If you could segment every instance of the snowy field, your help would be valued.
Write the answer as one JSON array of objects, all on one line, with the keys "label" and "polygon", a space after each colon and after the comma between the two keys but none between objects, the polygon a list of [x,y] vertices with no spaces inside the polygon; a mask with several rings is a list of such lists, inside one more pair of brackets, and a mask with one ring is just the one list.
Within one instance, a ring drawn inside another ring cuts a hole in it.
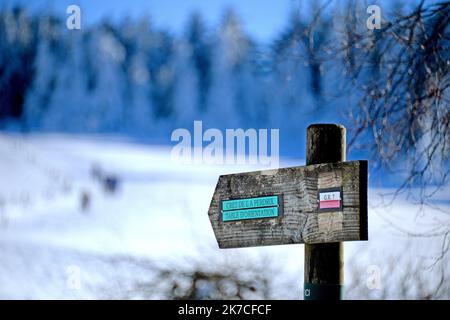
[{"label": "snowy field", "polygon": [[[226,250],[218,250],[207,215],[208,206],[219,174],[259,169],[247,166],[233,167],[176,164],[170,158],[170,147],[141,144],[120,137],[47,135],[20,136],[0,134],[0,298],[6,299],[141,298],[133,293],[133,286],[151,276],[149,269],[152,263],[174,265],[187,265],[190,261],[213,268],[221,261],[263,261],[269,259],[277,271],[274,277],[273,297],[292,299],[301,297],[303,266],[303,245],[294,245]],[[449,275],[448,262],[428,268],[439,254],[442,246],[442,238],[432,237],[425,238],[407,237],[400,229],[418,232],[439,229],[449,218],[448,194],[442,191],[437,200],[441,200],[440,208],[420,212],[419,208],[405,200],[399,199],[390,207],[380,206],[381,194],[387,190],[369,189],[369,242],[345,242],[346,285],[350,288],[346,297],[357,298],[371,297],[402,298],[397,287],[391,283],[395,274],[400,282],[412,267],[421,264],[420,275],[431,288],[442,273]],[[103,185],[92,176],[93,167],[118,178],[117,192],[105,192]],[[412,290],[408,297],[415,298],[414,290],[427,291],[414,285],[415,275],[411,274],[407,290]],[[370,290],[370,282],[374,272],[380,271],[380,284]],[[282,159],[282,166],[303,165],[305,161]],[[85,211],[81,208],[83,193],[88,198]],[[79,275],[79,282],[73,283],[73,275]],[[285,283],[293,284],[291,289],[286,289]],[[447,294],[443,296],[450,299],[447,282]]]}]

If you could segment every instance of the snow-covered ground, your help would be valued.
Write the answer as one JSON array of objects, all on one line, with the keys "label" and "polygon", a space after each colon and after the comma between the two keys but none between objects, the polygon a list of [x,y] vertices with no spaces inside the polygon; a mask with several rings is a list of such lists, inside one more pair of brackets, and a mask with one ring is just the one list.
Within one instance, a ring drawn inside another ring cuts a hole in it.
[{"label": "snow-covered ground", "polygon": [[[0,298],[25,298],[38,299],[127,297],[123,292],[126,286],[150,276],[147,270],[132,261],[152,261],[177,264],[189,259],[207,264],[227,256],[237,259],[261,259],[269,256],[278,269],[277,277],[298,284],[298,291],[284,292],[281,282],[274,295],[279,298],[295,298],[300,296],[303,270],[303,246],[294,245],[226,250],[218,250],[207,215],[207,210],[218,176],[223,173],[238,172],[257,169],[249,166],[227,166],[184,165],[175,163],[170,158],[170,147],[144,144],[120,137],[47,135],[38,134],[23,136],[0,134]],[[406,237],[396,226],[417,232],[430,229],[448,223],[449,215],[429,208],[421,215],[417,207],[401,198],[388,208],[379,205],[381,190],[369,189],[369,242],[345,242],[346,283],[366,283],[377,269],[381,271],[379,290],[388,285],[382,281],[395,271],[401,275],[411,263],[420,259],[429,264],[440,253],[442,238],[420,238]],[[117,193],[106,193],[98,180],[91,177],[94,166],[119,178]],[[449,275],[448,264],[442,264],[431,270],[424,270],[430,283],[435,281],[440,268]],[[442,192],[440,196],[444,201],[439,208],[449,211],[448,194]],[[282,166],[303,165],[302,161],[282,159]],[[358,280],[349,268],[356,264],[363,269]],[[83,193],[90,199],[87,210],[81,209],[81,198]],[[396,257],[402,258],[394,270],[388,262]],[[396,298],[395,287],[393,291],[388,297]],[[74,281],[79,274],[79,282]]]}]

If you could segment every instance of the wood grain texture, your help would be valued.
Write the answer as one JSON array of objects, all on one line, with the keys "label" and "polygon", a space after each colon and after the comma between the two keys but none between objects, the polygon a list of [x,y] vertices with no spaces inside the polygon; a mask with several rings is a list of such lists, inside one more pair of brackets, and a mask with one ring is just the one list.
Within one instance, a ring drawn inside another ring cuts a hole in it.
[{"label": "wood grain texture", "polygon": [[[344,282],[344,246],[343,242],[333,242],[329,243],[306,243],[304,246],[305,255],[304,266],[304,288],[310,290],[308,295],[304,294],[305,300],[338,300],[342,299],[342,286]],[[334,163],[346,161],[346,128],[338,124],[312,124],[307,129],[306,160],[306,165],[315,165],[323,163]],[[334,175],[332,171],[319,178],[319,188],[323,183],[342,184],[342,180],[339,175]],[[329,214],[331,216],[327,219],[319,215],[319,229],[321,225],[320,220],[325,220],[328,224],[322,223],[323,228],[326,226],[330,226],[328,230],[335,230],[338,218]]]},{"label": "wood grain texture", "polygon": [[[282,168],[272,172],[260,171],[220,176],[211,202],[208,214],[217,240],[220,248],[229,248],[304,243],[321,243],[360,240],[367,240],[367,161],[352,161],[346,162],[313,165],[298,167]],[[225,200],[263,196],[282,195],[283,214],[275,218],[258,219],[222,222],[220,218],[220,201]],[[343,211],[327,212],[318,212],[318,188],[342,187],[343,193]]]}]

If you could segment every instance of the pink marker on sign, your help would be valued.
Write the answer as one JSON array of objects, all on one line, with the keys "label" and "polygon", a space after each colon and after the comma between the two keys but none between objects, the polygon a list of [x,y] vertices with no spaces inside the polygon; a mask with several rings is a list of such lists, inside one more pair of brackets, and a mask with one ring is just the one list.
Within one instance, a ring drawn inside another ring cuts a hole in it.
[{"label": "pink marker on sign", "polygon": [[329,211],[342,210],[342,192],[341,188],[331,188],[327,189],[319,189],[318,195],[319,205],[319,210],[322,211]]}]

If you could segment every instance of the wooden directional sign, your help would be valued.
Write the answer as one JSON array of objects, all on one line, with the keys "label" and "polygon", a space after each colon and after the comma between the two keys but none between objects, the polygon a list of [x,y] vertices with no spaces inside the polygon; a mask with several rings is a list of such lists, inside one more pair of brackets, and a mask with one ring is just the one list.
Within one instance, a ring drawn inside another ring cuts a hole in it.
[{"label": "wooden directional sign", "polygon": [[227,248],[304,243],[320,243],[359,240],[367,240],[367,161],[352,161],[348,162],[331,163],[227,175],[220,176],[208,212],[211,223],[220,248]]}]

